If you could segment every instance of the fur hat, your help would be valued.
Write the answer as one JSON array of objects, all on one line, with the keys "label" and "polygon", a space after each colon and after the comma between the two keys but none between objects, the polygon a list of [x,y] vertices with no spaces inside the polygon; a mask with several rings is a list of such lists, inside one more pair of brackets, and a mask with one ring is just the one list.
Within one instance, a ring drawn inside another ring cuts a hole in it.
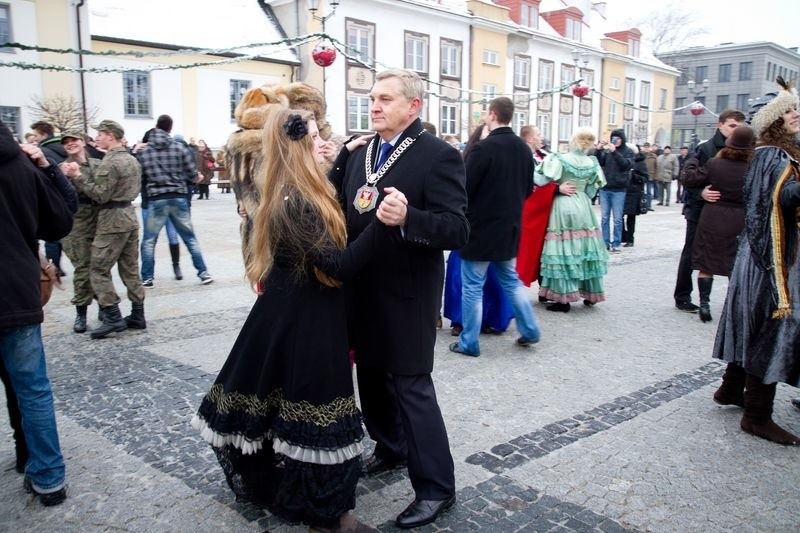
[{"label": "fur hat", "polygon": [[743,125],[737,127],[726,141],[724,145],[728,148],[743,150],[751,149],[753,148],[754,134],[753,129],[747,126]]},{"label": "fur hat", "polygon": [[271,110],[278,108],[292,108],[309,110],[313,112],[322,138],[327,140],[330,136],[330,127],[325,119],[326,113],[326,104],[321,92],[317,89],[305,83],[297,82],[286,84],[270,84],[248,90],[245,94],[235,110],[235,116],[238,126],[244,129],[262,129]]},{"label": "fur hat", "polygon": [[756,99],[751,106],[750,111],[750,118],[749,122],[756,136],[760,136],[762,132],[791,108],[798,108],[798,93],[792,86],[790,82],[785,82],[783,78],[779,76],[776,80],[781,89],[776,92],[772,92]]}]

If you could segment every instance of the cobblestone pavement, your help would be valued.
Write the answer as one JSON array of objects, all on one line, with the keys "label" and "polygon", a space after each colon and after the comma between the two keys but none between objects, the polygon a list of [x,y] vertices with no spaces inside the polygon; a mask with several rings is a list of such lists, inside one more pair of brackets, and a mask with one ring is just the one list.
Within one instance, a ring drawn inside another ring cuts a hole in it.
[{"label": "cobblestone pavement", "polygon": [[[470,358],[448,352],[448,328],[439,331],[434,379],[451,440],[459,489],[457,506],[420,531],[606,531],[787,532],[800,530],[800,450],[781,447],[747,435],[738,428],[739,410],[717,406],[710,400],[723,366],[709,357],[716,326],[674,309],[671,295],[684,226],[679,204],[638,218],[636,246],[612,257],[606,285],[607,301],[592,308],[576,305],[569,314],[546,312],[540,304],[534,304],[543,332],[543,341],[528,349],[515,346],[514,326],[504,335],[482,336],[482,357]],[[213,192],[211,200],[194,202],[193,214],[201,246],[215,282],[205,287],[194,277],[188,255],[183,247],[184,281],[172,280],[167,244],[158,244],[155,287],[147,291],[148,330],[118,333],[115,338],[95,341],[71,332],[70,290],[57,293],[47,308],[44,331],[49,370],[54,389],[61,441],[68,469],[68,499],[59,507],[45,508],[22,490],[22,477],[13,471],[13,447],[4,404],[0,409],[0,503],[0,531],[255,531],[300,532],[306,528],[283,524],[260,509],[235,502],[211,451],[187,423],[225,358],[255,296],[244,284],[233,196]],[[414,496],[405,471],[400,470],[361,480],[356,514],[382,531],[395,531],[393,519]],[[784,427],[800,433],[800,414],[788,402],[799,391],[783,385],[778,388],[774,416]],[[719,316],[727,280],[717,279],[712,296],[712,314]]]}]

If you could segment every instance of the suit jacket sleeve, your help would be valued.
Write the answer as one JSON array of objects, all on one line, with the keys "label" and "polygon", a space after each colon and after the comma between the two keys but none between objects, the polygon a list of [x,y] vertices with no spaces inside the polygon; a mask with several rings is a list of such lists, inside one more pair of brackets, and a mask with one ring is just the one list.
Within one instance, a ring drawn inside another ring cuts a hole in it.
[{"label": "suit jacket sleeve", "polygon": [[409,204],[405,232],[406,240],[414,244],[437,249],[448,250],[459,249],[467,242],[469,235],[469,225],[465,214],[467,199],[465,187],[465,175],[464,164],[459,152],[442,142],[436,153],[432,154],[434,161],[427,176],[422,176],[423,196],[424,205],[413,206]]}]

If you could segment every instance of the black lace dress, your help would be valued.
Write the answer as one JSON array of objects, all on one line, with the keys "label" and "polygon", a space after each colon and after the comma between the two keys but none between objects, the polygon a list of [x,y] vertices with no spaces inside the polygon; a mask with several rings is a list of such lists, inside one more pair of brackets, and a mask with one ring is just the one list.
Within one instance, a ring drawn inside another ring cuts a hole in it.
[{"label": "black lace dress", "polygon": [[[340,516],[354,507],[356,485],[361,471],[362,429],[360,413],[356,406],[348,349],[343,290],[322,285],[313,274],[314,267],[340,281],[351,277],[369,258],[378,244],[383,226],[375,222],[343,251],[332,245],[322,250],[312,250],[310,242],[291,248],[279,244],[274,265],[215,383],[202,402],[192,424],[213,447],[231,488],[239,498],[261,505],[284,520],[326,527],[335,527]],[[290,230],[310,237],[323,231],[318,216],[295,194],[287,197],[299,225]],[[298,272],[296,266],[304,253],[310,265],[306,272]]]}]

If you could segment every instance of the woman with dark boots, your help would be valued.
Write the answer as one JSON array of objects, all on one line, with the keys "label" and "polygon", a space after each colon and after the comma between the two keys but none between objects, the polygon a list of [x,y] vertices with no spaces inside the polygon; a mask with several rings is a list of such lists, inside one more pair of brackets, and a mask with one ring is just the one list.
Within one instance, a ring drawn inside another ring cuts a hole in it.
[{"label": "woman with dark boots", "polygon": [[795,386],[800,385],[800,353],[797,342],[800,337],[800,234],[797,215],[800,205],[800,171],[796,162],[800,159],[800,148],[794,141],[800,130],[797,92],[779,76],[777,80],[782,89],[757,99],[751,111],[751,124],[758,141],[744,181],[744,208],[745,220],[712,355],[729,363],[722,382],[713,399],[724,405],[742,405],[745,409],[739,425],[745,432],[782,445],[800,445],[800,438],[776,424],[771,418],[777,382],[783,382]]},{"label": "woman with dark boots", "polygon": [[696,172],[684,178],[686,186],[697,188],[710,187],[720,195],[718,200],[707,203],[702,211],[697,227],[692,252],[692,261],[693,269],[698,271],[698,286],[700,298],[699,318],[704,322],[712,321],[710,309],[710,295],[713,285],[714,275],[729,277],[735,260],[738,243],[737,238],[744,226],[744,180],[753,151],[754,134],[752,129],[746,126],[740,126],[734,130],[725,143],[725,147]]}]

